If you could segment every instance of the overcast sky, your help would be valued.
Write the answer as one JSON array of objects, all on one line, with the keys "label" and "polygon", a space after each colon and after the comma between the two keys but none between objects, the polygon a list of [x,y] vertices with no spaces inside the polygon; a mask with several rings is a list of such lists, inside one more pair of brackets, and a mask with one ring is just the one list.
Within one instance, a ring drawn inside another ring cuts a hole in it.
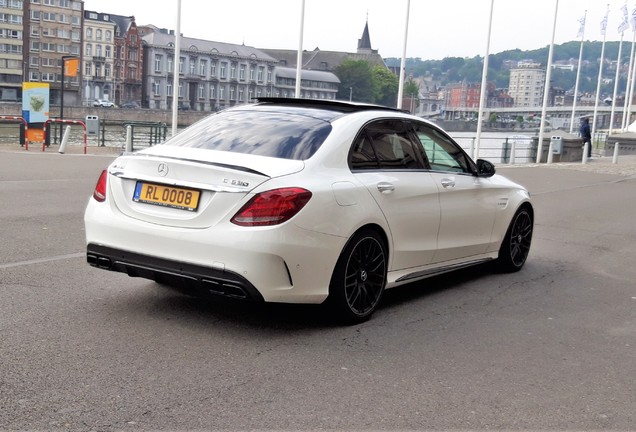
[{"label": "overcast sky", "polygon": [[[301,8],[302,0],[181,0],[181,33],[187,37],[273,49],[297,49],[299,43]],[[305,0],[303,50],[312,50],[318,46],[321,50],[355,52],[365,24],[368,19],[372,47],[384,57],[402,57],[407,9],[407,0]],[[449,56],[470,57],[484,55],[486,51],[491,0],[411,0],[409,27],[406,56],[427,59],[439,59]],[[524,50],[541,48],[550,44],[557,0],[494,0],[490,54],[517,48]],[[636,6],[636,1],[612,0],[559,0],[555,40],[556,44],[578,39],[579,23],[587,10],[585,40],[602,40],[601,22],[610,5],[606,41],[621,40],[618,28],[623,16],[621,9],[626,4],[630,15]],[[159,27],[172,29],[176,28],[177,0],[85,0],[85,9],[94,11],[135,17],[138,25],[153,24]],[[633,34],[631,28],[624,33],[624,40],[631,43]]]}]

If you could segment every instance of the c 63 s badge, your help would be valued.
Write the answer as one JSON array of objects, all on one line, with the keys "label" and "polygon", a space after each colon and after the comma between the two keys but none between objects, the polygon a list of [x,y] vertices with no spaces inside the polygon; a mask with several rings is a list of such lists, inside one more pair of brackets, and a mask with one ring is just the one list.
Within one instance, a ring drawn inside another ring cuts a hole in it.
[{"label": "c 63 s badge", "polygon": [[249,183],[241,180],[231,179],[224,178],[223,181],[224,184],[228,184],[234,186],[244,187],[248,187],[249,185]]}]

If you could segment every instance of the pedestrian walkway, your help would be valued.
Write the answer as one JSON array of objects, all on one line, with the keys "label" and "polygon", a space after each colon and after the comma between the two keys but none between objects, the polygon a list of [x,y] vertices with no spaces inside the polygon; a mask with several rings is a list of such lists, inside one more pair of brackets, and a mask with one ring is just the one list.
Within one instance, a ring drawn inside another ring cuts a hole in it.
[{"label": "pedestrian walkway", "polygon": [[613,157],[601,156],[589,158],[586,164],[579,162],[563,162],[548,164],[544,163],[540,164],[525,164],[522,166],[538,166],[557,169],[566,169],[616,175],[631,177],[636,175],[636,155],[619,156],[616,164],[613,163]]}]

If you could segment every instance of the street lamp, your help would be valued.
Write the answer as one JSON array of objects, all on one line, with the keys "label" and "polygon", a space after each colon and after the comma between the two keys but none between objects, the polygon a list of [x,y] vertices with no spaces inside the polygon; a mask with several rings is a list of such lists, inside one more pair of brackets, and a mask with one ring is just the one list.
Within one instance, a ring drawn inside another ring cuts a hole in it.
[{"label": "street lamp", "polygon": [[[79,57],[75,56],[62,56],[62,63],[60,97],[60,120],[63,120],[64,116],[64,94],[65,80],[66,76],[71,77],[76,77],[78,73],[79,63]],[[60,127],[59,135],[61,144],[62,138],[62,127]]]}]

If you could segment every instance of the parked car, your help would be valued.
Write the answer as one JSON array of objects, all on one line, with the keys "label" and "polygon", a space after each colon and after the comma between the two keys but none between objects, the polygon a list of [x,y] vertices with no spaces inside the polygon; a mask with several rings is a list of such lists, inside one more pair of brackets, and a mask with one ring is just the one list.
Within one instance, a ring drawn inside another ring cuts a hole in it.
[{"label": "parked car", "polygon": [[135,101],[128,101],[123,103],[119,106],[122,108],[129,109],[139,109],[140,107],[140,105]]},{"label": "parked car", "polygon": [[181,111],[186,111],[190,110],[190,104],[188,103],[180,103],[178,106],[178,110]]},{"label": "parked car", "polygon": [[376,310],[385,290],[459,268],[490,262],[499,270],[511,272],[521,270],[528,256],[533,232],[534,212],[527,189],[495,173],[495,166],[486,160],[473,161],[449,135],[432,123],[392,108],[342,102],[293,99],[261,98],[258,103],[235,107],[209,116],[160,145],[120,156],[101,174],[85,212],[87,261],[92,266],[202,293],[256,301],[296,303],[325,303],[346,322],[362,322]]},{"label": "parked car", "polygon": [[102,107],[111,108],[115,106],[113,102],[106,100],[101,99],[97,99],[93,101],[93,106],[96,107]]}]

